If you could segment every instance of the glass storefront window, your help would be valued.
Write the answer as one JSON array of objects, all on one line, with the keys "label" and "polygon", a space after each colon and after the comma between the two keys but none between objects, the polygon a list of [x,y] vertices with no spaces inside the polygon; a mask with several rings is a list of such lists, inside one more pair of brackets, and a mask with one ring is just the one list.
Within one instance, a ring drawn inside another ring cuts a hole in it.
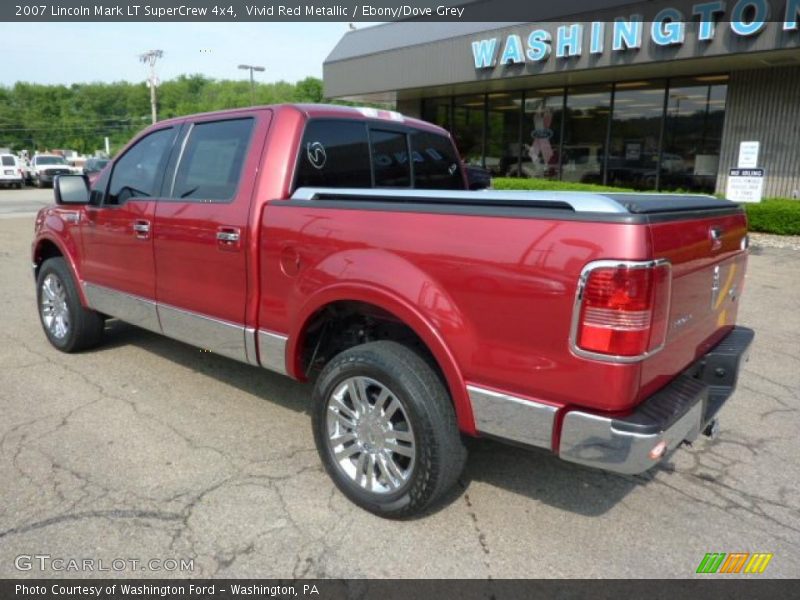
[{"label": "glass storefront window", "polygon": [[435,124],[449,131],[451,129],[450,118],[451,97],[437,98],[424,99],[422,107],[422,119]]},{"label": "glass storefront window", "polygon": [[681,190],[714,193],[718,169],[727,85],[725,76],[701,77],[671,80],[669,89],[661,167],[660,190]]},{"label": "glass storefront window", "polygon": [[468,164],[483,166],[483,134],[485,119],[485,94],[462,96],[455,98],[453,113],[453,125],[451,132],[462,159]]},{"label": "glass storefront window", "polygon": [[560,172],[561,133],[563,114],[564,90],[559,88],[528,91],[525,93],[523,126],[520,152],[522,161],[513,172],[515,176],[558,179]]},{"label": "glass storefront window", "polygon": [[570,88],[566,92],[561,88],[539,89],[522,92],[494,92],[453,98],[437,98],[423,100],[422,118],[449,129],[465,163],[486,166],[494,177],[522,177],[559,179],[572,182],[598,183],[644,190],[713,192],[716,184],[726,101],[728,75],[707,75],[668,80],[646,80]]},{"label": "glass storefront window", "polygon": [[500,92],[488,94],[488,126],[485,165],[490,172],[492,176],[515,176],[514,171],[518,168],[520,115],[522,103],[522,92]]},{"label": "glass storefront window", "polygon": [[577,88],[568,90],[561,161],[562,169],[561,178],[565,181],[589,183],[602,183],[606,140],[611,98],[611,84],[589,88]]},{"label": "glass storefront window", "polygon": [[656,189],[660,139],[664,106],[665,82],[634,81],[618,83],[615,89],[613,112],[606,179],[608,185],[632,188],[642,190],[652,190]]}]

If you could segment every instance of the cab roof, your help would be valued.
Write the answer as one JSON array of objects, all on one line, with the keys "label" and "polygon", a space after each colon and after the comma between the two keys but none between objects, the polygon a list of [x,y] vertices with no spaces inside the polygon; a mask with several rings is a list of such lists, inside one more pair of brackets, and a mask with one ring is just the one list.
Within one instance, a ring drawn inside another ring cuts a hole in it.
[{"label": "cab roof", "polygon": [[297,103],[293,104],[284,104],[255,106],[192,114],[163,120],[158,124],[179,123],[189,118],[216,116],[227,116],[239,114],[261,108],[268,108],[278,112],[285,110],[297,110],[307,118],[336,118],[400,124],[419,129],[423,129],[443,135],[449,136],[449,132],[442,128],[428,122],[401,114],[392,110],[370,107],[362,107],[328,104]]}]

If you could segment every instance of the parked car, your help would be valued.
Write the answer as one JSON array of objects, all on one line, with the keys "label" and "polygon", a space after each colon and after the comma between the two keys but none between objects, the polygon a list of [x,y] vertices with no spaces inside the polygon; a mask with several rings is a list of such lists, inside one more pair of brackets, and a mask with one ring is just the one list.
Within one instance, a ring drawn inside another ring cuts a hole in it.
[{"label": "parked car", "polygon": [[20,160],[14,154],[0,154],[0,185],[7,187],[14,187],[21,189],[24,184],[24,175]]},{"label": "parked car", "polygon": [[90,183],[94,181],[99,174],[106,166],[111,161],[106,158],[93,157],[86,160],[82,168],[83,174],[87,176]]},{"label": "parked car", "polygon": [[110,163],[110,159],[102,158],[89,158],[83,166],[83,172],[87,179],[90,185],[97,179],[104,168]]},{"label": "parked car", "polygon": [[69,174],[73,174],[79,172],[79,170],[70,166],[62,156],[50,154],[37,154],[32,158],[29,170],[29,176],[33,184],[40,188],[52,184],[56,175]]},{"label": "parked car", "polygon": [[[55,187],[55,205],[42,209],[36,218],[32,257],[39,313],[45,336],[56,349],[72,353],[101,343],[105,318],[114,317],[243,362],[314,383],[311,427],[323,465],[341,491],[359,506],[380,515],[394,517],[419,513],[441,498],[460,476],[467,456],[462,436],[486,436],[552,451],[562,459],[615,473],[638,474],[656,465],[683,442],[715,433],[718,413],[733,391],[754,332],[735,323],[747,260],[747,222],[741,206],[709,196],[467,191],[465,173],[449,134],[438,127],[388,111],[324,105],[284,105],[217,112],[161,121],[134,138],[88,190],[84,176],[59,175]],[[663,499],[653,490],[655,507]]]}]

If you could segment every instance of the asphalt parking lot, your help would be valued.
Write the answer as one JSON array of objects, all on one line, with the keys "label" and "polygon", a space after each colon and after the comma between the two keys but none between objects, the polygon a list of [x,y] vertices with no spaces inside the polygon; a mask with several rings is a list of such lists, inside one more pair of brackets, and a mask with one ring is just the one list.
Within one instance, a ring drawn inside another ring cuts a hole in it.
[{"label": "asphalt parking lot", "polygon": [[[679,451],[664,465],[642,477],[621,477],[572,466],[544,452],[531,452],[483,440],[473,444],[465,477],[446,503],[424,518],[403,522],[383,521],[349,504],[322,471],[314,449],[308,414],[309,387],[120,323],[113,323],[104,347],[79,355],[64,355],[51,348],[39,328],[29,263],[32,216],[0,218],[0,577],[104,576],[108,573],[17,570],[20,554],[69,559],[193,559],[193,571],[125,570],[141,577],[204,576],[243,577],[513,577],[691,577],[706,552],[769,552],[775,555],[762,577],[797,577],[800,552],[800,306],[800,251],[754,247],[739,321],[757,330],[757,337],[738,391],[721,415],[722,436]],[[50,200],[52,191],[0,191],[0,211],[15,202],[21,215]]]},{"label": "asphalt parking lot", "polygon": [[43,206],[52,203],[53,199],[53,194],[52,189],[42,189],[26,187],[20,190],[0,188],[0,219],[13,218],[31,216]]}]

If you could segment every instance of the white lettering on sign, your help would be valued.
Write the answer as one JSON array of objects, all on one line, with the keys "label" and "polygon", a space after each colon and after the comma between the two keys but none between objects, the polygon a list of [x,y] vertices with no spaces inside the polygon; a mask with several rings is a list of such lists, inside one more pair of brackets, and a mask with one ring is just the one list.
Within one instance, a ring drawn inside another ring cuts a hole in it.
[{"label": "white lettering on sign", "polygon": [[743,202],[756,203],[761,201],[763,193],[764,175],[764,169],[730,169],[726,187],[726,198],[735,202]]},{"label": "white lettering on sign", "polygon": [[[800,0],[786,0],[782,15],[774,16],[770,13],[770,0],[701,0],[691,7],[691,14],[686,14],[676,8],[668,7],[660,11],[646,24],[641,15],[621,16],[607,22],[569,23],[551,27],[511,33],[506,36],[471,40],[471,47],[475,69],[489,69],[501,65],[516,65],[547,60],[553,50],[556,58],[564,61],[583,55],[586,47],[589,54],[598,55],[608,52],[615,53],[629,53],[640,49],[649,43],[657,47],[682,46],[686,41],[687,32],[692,31],[700,42],[712,42],[718,34],[718,27],[726,27],[729,34],[739,38],[754,38],[764,31],[770,21],[782,21],[779,26],[785,32],[800,32]],[[687,28],[689,21],[697,21],[697,27]]]}]

